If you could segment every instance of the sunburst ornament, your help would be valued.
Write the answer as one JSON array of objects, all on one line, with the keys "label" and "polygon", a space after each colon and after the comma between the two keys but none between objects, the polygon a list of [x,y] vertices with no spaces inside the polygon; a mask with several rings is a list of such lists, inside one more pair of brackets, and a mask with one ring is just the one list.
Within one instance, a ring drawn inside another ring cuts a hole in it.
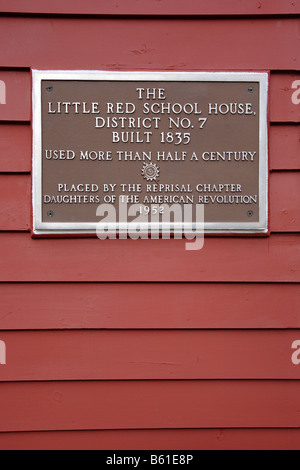
[{"label": "sunburst ornament", "polygon": [[156,180],[159,178],[159,168],[156,164],[150,163],[144,163],[144,165],[141,171],[143,176],[147,181],[151,181]]}]

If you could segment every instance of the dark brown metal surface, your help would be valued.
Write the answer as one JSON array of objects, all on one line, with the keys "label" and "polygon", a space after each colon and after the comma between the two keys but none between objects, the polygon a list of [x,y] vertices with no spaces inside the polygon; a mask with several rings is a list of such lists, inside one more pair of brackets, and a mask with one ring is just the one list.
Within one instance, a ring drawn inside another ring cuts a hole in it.
[{"label": "dark brown metal surface", "polygon": [[[205,222],[257,222],[259,218],[259,84],[255,82],[167,82],[42,80],[42,217],[44,222],[97,222],[96,211],[99,204],[113,202],[117,209],[119,195],[134,196],[127,201],[146,205],[155,204],[205,204]],[[114,185],[114,191],[105,191],[106,185]],[[116,201],[111,201],[110,196],[116,196]]]}]

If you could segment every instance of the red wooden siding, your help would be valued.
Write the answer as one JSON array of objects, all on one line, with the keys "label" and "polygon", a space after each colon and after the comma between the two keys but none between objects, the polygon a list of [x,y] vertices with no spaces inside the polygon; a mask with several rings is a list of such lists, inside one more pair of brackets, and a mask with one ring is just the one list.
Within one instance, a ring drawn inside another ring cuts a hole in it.
[{"label": "red wooden siding", "polygon": [[[282,428],[300,428],[299,405],[300,381],[280,380],[194,380],[111,381],[74,381],[5,383],[1,383],[0,392],[1,414],[0,431],[13,431],[106,429],[219,428]],[[15,404],[10,408],[7,403]]]},{"label": "red wooden siding", "polygon": [[271,126],[270,130],[269,139],[270,161],[270,166],[272,170],[300,170],[300,126],[296,125],[292,126],[287,124],[279,125]]},{"label": "red wooden siding", "polygon": [[289,172],[281,173],[277,172],[272,174],[270,180],[270,228],[271,232],[300,232],[300,171],[296,172]]},{"label": "red wooden siding", "polygon": [[31,172],[31,130],[29,125],[23,124],[2,124],[0,126],[0,173],[11,172]]},{"label": "red wooden siding", "polygon": [[0,230],[30,230],[30,219],[31,185],[31,180],[29,176],[25,175],[13,175],[0,175]]},{"label": "red wooden siding", "polygon": [[209,2],[196,0],[190,0],[184,3],[180,0],[162,0],[159,2],[148,2],[146,3],[142,0],[128,0],[121,2],[114,0],[86,0],[84,3],[80,0],[73,0],[72,3],[59,0],[52,0],[51,3],[45,3],[38,0],[27,0],[25,4],[23,0],[14,0],[13,4],[8,0],[1,0],[0,12],[57,14],[88,15],[164,15],[231,15],[291,15],[300,13],[300,5],[299,0],[288,1],[276,0],[262,0],[259,2],[255,0],[250,0],[242,2],[238,0],[210,0]]},{"label": "red wooden siding", "polygon": [[[293,340],[300,339],[300,106],[293,103],[293,82],[300,80],[299,29],[300,0],[210,0],[168,0],[80,1],[1,0],[0,5],[0,59],[0,79],[6,83],[6,105],[0,105],[0,338],[7,345],[7,364],[0,367],[0,449],[300,449],[299,415],[300,367],[291,362]],[[270,196],[270,235],[261,237],[206,237],[201,251],[185,251],[186,240],[100,240],[91,238],[32,239],[30,234],[31,188],[31,89],[30,68],[45,69],[232,71],[264,71],[270,74],[269,126]]]},{"label": "red wooden siding", "polygon": [[1,308],[0,320],[3,330],[108,329],[274,329],[300,328],[300,291],[299,284],[279,283],[175,283],[75,283],[64,283],[8,283],[0,284]]},{"label": "red wooden siding", "polygon": [[[204,249],[197,251],[185,251],[186,240],[133,240],[129,239],[125,240],[72,239],[31,239],[30,234],[18,233],[1,233],[0,238],[0,281],[37,282],[43,281],[104,282],[200,282],[300,282],[299,234],[274,234],[267,238],[230,238],[206,237]],[[260,265],[258,270],[257,263],[260,259]]]},{"label": "red wooden siding", "polygon": [[285,121],[294,122],[300,122],[300,114],[299,107],[293,103],[293,95],[296,90],[295,86],[293,87],[294,82],[300,82],[300,73],[277,74],[277,73],[272,76],[270,90],[270,103],[271,121],[276,122],[281,122]]},{"label": "red wooden siding", "polygon": [[160,449],[173,450],[199,449],[224,450],[234,449],[239,450],[266,450],[276,450],[280,449],[291,450],[299,448],[300,430],[291,428],[265,429],[163,429],[147,430],[143,429],[135,430],[108,430],[86,431],[30,432],[20,432],[0,433],[0,447],[11,451],[17,448],[28,450],[50,450],[54,448],[60,450],[71,449],[96,450],[100,449],[107,450],[145,449],[152,450]]},{"label": "red wooden siding", "polygon": [[298,70],[300,65],[298,31],[300,20],[293,18],[282,21],[276,19],[254,20],[245,18],[239,20],[233,19],[193,19],[189,20],[173,19],[88,19],[75,20],[63,18],[2,17],[0,21],[0,41],[7,46],[0,49],[0,62],[6,67],[30,67],[44,69],[105,69],[124,70],[128,69],[163,70]]},{"label": "red wooden siding", "polygon": [[0,381],[17,381],[116,380],[199,379],[300,379],[300,371],[291,361],[292,351],[291,346],[295,338],[300,338],[300,330],[274,331],[214,331],[193,330],[179,331],[129,331],[90,331],[3,332],[1,338],[10,352],[9,365],[1,374]]},{"label": "red wooden siding", "polygon": [[6,105],[0,106],[0,121],[30,121],[31,99],[31,83],[30,74],[25,71],[6,71],[0,70],[0,80],[5,82],[6,88]]}]

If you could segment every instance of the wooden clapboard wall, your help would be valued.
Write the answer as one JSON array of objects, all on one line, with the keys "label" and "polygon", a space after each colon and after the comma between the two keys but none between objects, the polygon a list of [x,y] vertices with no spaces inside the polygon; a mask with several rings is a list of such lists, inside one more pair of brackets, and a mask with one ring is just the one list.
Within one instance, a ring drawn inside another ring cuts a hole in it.
[{"label": "wooden clapboard wall", "polygon": [[[292,104],[293,82],[300,79],[300,2],[287,0],[210,0],[164,0],[158,1],[128,0],[77,1],[0,0],[0,79],[6,83],[6,104],[0,105],[0,336],[7,346],[7,365],[0,365],[0,449],[257,449],[300,449],[300,367],[291,364],[292,342],[300,337],[300,105]],[[185,240],[31,239],[31,83],[30,69],[156,70],[209,71],[270,71],[269,130],[270,170],[270,237],[207,237],[202,251],[184,251]]]}]

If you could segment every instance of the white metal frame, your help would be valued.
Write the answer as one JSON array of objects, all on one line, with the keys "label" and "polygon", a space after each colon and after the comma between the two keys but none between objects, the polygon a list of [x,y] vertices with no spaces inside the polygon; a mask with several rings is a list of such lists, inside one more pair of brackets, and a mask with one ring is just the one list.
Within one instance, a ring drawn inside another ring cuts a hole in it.
[{"label": "white metal frame", "polygon": [[[224,222],[204,224],[204,231],[210,233],[238,233],[251,234],[268,232],[268,126],[267,117],[268,95],[268,74],[256,72],[153,72],[93,71],[44,71],[32,70],[32,76],[33,90],[32,94],[33,104],[33,179],[32,197],[33,209],[33,233],[38,235],[47,234],[92,234],[96,232],[96,223],[68,223],[42,222],[42,124],[41,101],[41,80],[127,81],[166,81],[189,82],[193,81],[202,82],[255,82],[260,84],[259,107],[259,222],[243,222],[232,223]],[[163,224],[159,224],[150,228],[162,232],[165,228]],[[182,225],[171,224],[171,230],[175,231],[182,229]],[[130,228],[118,223],[118,229],[123,231]],[[191,227],[185,226],[185,234],[189,230],[195,230],[195,226]],[[170,228],[168,223],[166,228]]]}]

